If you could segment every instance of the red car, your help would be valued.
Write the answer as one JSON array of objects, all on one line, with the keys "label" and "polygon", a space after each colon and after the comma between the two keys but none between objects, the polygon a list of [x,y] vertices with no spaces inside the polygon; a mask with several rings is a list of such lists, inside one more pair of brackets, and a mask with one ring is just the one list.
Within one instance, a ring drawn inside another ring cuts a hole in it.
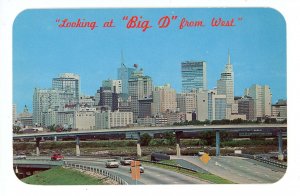
[{"label": "red car", "polygon": [[54,153],[51,157],[51,160],[56,161],[63,160],[64,159],[64,155],[63,157],[62,155],[58,153]]}]

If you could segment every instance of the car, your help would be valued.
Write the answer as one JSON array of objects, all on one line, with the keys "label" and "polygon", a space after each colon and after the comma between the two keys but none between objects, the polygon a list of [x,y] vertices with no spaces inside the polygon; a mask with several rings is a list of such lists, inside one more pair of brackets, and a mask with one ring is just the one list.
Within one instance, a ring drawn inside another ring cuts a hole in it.
[{"label": "car", "polygon": [[105,163],[105,167],[108,168],[118,168],[119,166],[119,162],[117,160],[113,159],[114,160],[109,160]]},{"label": "car", "polygon": [[51,160],[54,161],[59,161],[64,159],[64,155],[63,157],[60,153],[55,153],[51,156]]},{"label": "car", "polygon": [[129,157],[123,157],[125,158],[121,158],[120,163],[122,165],[130,165],[131,163],[134,159]]},{"label": "car", "polygon": [[[141,164],[139,167],[140,169],[140,173],[144,173],[144,168]],[[130,168],[130,174],[131,172],[131,166]]]},{"label": "car", "polygon": [[18,160],[22,159],[26,159],[26,155],[22,153],[20,154],[16,154],[14,158],[14,159],[18,159]]}]

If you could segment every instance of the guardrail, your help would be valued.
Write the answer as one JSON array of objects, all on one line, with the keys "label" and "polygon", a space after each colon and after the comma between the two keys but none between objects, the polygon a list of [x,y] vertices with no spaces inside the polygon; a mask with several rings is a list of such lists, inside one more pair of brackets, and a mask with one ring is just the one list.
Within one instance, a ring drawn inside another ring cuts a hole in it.
[{"label": "guardrail", "polygon": [[265,163],[271,165],[285,169],[287,169],[287,165],[281,163],[273,160],[265,159],[261,157],[254,157],[254,160],[258,160],[257,161]]},{"label": "guardrail", "polygon": [[284,164],[277,161],[264,158],[260,156],[255,155],[243,154],[230,154],[233,156],[237,156],[251,159],[261,162],[277,167],[285,169],[287,169],[287,165]]},{"label": "guardrail", "polygon": [[180,170],[184,170],[192,172],[197,173],[198,171],[191,169],[183,167],[170,164],[163,163],[152,161],[142,160],[138,160],[138,161],[151,163],[156,164],[158,164],[172,167],[176,168]]},{"label": "guardrail", "polygon": [[92,166],[81,165],[81,164],[70,163],[66,161],[65,160],[64,165],[67,167],[76,168],[74,169],[79,169],[92,172],[99,174],[103,176],[105,176],[115,181],[119,184],[124,185],[128,185],[128,181],[127,183],[125,180],[118,176],[113,174],[108,171],[104,169],[97,168]]}]

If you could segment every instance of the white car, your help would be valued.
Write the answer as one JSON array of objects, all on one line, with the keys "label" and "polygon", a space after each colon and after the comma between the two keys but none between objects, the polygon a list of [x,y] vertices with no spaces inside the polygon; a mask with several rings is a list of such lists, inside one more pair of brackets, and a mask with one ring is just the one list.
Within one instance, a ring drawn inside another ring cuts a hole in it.
[{"label": "white car", "polygon": [[106,167],[109,168],[118,168],[119,166],[119,162],[116,160],[108,160],[105,164]]},{"label": "white car", "polygon": [[22,159],[26,159],[26,155],[24,154],[16,154],[14,158],[14,159],[18,159],[18,160]]},{"label": "white car", "polygon": [[132,158],[126,157],[124,159],[123,157],[120,161],[120,164],[123,165],[130,165],[133,160]]}]

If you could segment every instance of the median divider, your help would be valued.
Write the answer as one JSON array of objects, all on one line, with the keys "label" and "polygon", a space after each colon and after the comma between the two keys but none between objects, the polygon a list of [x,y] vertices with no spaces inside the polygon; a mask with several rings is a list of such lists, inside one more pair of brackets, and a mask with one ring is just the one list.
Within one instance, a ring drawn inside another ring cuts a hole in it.
[{"label": "median divider", "polygon": [[125,180],[118,176],[113,174],[107,170],[98,168],[91,166],[83,165],[75,163],[71,163],[66,161],[64,161],[64,166],[66,167],[88,171],[99,174],[103,176],[107,177],[117,182],[118,184],[123,185],[128,185],[128,181],[127,183]]},{"label": "median divider", "polygon": [[138,161],[151,163],[156,164],[168,166],[179,169],[180,170],[191,171],[189,172],[197,173],[198,171],[191,169],[180,166],[169,164],[157,162],[153,161],[141,160],[138,159]]}]

